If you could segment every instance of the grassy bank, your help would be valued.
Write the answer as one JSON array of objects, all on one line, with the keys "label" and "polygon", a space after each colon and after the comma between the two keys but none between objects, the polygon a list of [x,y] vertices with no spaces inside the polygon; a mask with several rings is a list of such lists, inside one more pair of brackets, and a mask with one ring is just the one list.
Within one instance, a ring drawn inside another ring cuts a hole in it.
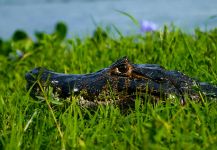
[{"label": "grassy bank", "polygon": [[71,73],[88,73],[93,72],[108,66],[117,59],[123,56],[128,56],[131,61],[137,63],[154,63],[162,65],[167,69],[175,70],[179,70],[190,76],[198,79],[202,81],[208,81],[217,85],[217,29],[205,32],[196,29],[193,35],[187,34],[175,28],[170,30],[166,27],[160,31],[138,35],[124,36],[120,33],[114,38],[111,32],[104,31],[100,28],[97,28],[93,35],[82,39],[74,37],[69,39],[64,39],[65,35],[64,28],[59,27],[51,34],[37,33],[37,40],[33,41],[26,35],[22,32],[18,32],[9,40],[0,40],[0,47],[0,149],[71,149],[75,148],[80,149],[183,149],[215,149],[217,145],[217,103],[208,100],[203,103],[198,103],[189,101],[186,106],[180,106],[179,103],[172,105],[169,102],[165,105],[158,105],[154,106],[149,103],[141,104],[139,98],[135,102],[136,108],[124,115],[119,109],[114,106],[100,107],[94,111],[86,110],[79,107],[75,104],[76,99],[71,102],[66,101],[62,103],[52,104],[51,110],[46,103],[33,100],[28,94],[25,89],[25,83],[24,74],[36,66],[43,66],[58,72]]}]

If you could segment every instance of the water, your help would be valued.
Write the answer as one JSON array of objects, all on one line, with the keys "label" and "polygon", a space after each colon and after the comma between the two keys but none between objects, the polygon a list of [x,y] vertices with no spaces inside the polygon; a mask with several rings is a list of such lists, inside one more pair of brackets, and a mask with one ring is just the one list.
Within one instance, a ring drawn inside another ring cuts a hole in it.
[{"label": "water", "polygon": [[210,16],[217,15],[217,1],[215,0],[163,0],[154,0],[150,1],[144,0],[75,0],[0,0],[0,37],[9,38],[16,29],[25,29],[32,37],[35,31],[44,31],[48,33],[52,32],[55,24],[59,21],[63,21],[68,25],[69,29],[68,37],[76,35],[82,35],[91,34],[97,25],[105,26],[108,25],[114,25],[126,34],[138,32],[139,28],[135,26],[129,18],[114,10],[119,10],[127,12],[139,20],[149,20],[155,22],[160,28],[165,24],[169,24],[173,23],[177,26],[190,33],[196,27],[211,29],[212,28],[217,27],[217,18],[209,20]]}]

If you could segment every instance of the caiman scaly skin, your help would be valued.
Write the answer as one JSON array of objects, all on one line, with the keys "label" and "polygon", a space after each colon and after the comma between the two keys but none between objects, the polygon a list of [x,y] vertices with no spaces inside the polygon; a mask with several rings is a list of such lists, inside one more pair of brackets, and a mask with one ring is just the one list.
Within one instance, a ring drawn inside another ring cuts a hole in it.
[{"label": "caiman scaly skin", "polygon": [[187,97],[193,100],[199,101],[201,98],[201,96],[205,96],[209,98],[217,98],[217,87],[213,85],[207,83],[203,83],[189,77],[182,73],[178,71],[169,71],[158,65],[154,64],[134,64],[129,61],[127,57],[123,57],[115,62],[109,67],[98,71],[94,73],[86,74],[66,74],[58,73],[48,70],[44,68],[36,68],[27,73],[25,77],[27,81],[27,90],[30,90],[30,95],[33,97],[37,97],[38,95],[42,95],[41,88],[48,89],[48,87],[52,87],[53,91],[52,90],[53,94],[60,98],[66,98],[74,96],[78,96],[82,97],[81,104],[84,103],[91,106],[94,106],[99,104],[116,103],[119,105],[127,105],[133,103],[136,96],[144,97],[149,96],[149,98],[155,102],[160,99],[164,100],[173,98],[171,99],[179,98],[181,104],[185,104],[185,100]]}]

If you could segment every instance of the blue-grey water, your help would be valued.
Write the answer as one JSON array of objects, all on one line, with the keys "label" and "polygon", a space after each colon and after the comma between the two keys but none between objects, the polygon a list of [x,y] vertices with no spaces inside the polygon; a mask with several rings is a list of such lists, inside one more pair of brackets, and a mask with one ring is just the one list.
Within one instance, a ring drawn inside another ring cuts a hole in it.
[{"label": "blue-grey water", "polygon": [[70,37],[74,35],[82,35],[91,34],[97,25],[105,26],[108,25],[114,25],[124,33],[126,34],[138,32],[139,28],[135,26],[129,18],[114,10],[120,10],[128,13],[135,17],[138,21],[145,20],[149,20],[155,22],[159,28],[166,24],[170,24],[172,23],[190,33],[196,27],[200,27],[203,29],[209,29],[217,27],[217,18],[209,19],[213,16],[217,15],[217,0],[140,0],[0,0],[0,37],[9,38],[16,29],[22,29],[28,32],[32,36],[35,31],[44,31],[48,33],[52,32],[55,24],[59,21],[63,21],[69,26],[69,32],[68,36]]}]

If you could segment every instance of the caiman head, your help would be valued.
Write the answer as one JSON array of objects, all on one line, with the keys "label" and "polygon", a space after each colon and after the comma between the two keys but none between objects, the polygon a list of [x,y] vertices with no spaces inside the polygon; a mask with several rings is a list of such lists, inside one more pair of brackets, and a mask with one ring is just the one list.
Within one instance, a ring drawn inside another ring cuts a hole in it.
[{"label": "caiman head", "polygon": [[123,57],[115,62],[109,67],[98,71],[94,73],[86,74],[66,74],[56,73],[48,70],[44,68],[36,68],[26,74],[27,85],[27,89],[30,90],[30,95],[34,97],[41,93],[42,88],[53,87],[53,93],[56,93],[60,98],[64,98],[69,97],[75,95],[82,95],[86,99],[93,101],[105,99],[109,97],[113,99],[117,99],[122,100],[127,99],[131,99],[138,94],[143,95],[149,95],[157,100],[161,97],[165,97],[172,96],[182,97],[183,92],[190,86],[193,84],[193,80],[189,78],[181,73],[176,71],[167,71],[162,67],[158,65],[152,64],[134,64],[129,61],[127,57]]},{"label": "caiman head", "polygon": [[181,95],[181,91],[179,91],[179,87],[178,87],[177,83],[173,82],[173,78],[172,80],[171,77],[181,76],[185,77],[185,78],[179,78],[180,81],[175,81],[178,82],[183,82],[184,79],[185,81],[186,76],[178,72],[170,72],[168,73],[162,66],[155,64],[135,64],[131,63],[127,57],[123,57],[110,66],[107,71],[109,84],[115,92],[119,95],[123,95],[127,97],[135,97],[136,95],[145,96],[150,95],[155,101],[159,101],[160,97],[164,98],[169,96],[176,97],[180,97]]}]

